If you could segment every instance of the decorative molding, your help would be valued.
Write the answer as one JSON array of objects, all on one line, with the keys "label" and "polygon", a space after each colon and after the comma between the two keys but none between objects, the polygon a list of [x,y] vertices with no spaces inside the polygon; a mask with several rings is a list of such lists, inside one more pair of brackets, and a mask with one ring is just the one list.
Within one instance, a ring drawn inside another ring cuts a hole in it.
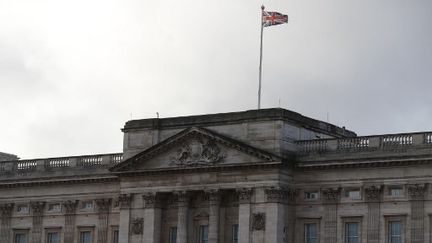
[{"label": "decorative molding", "polygon": [[341,192],[340,188],[325,188],[321,190],[322,196],[322,198],[325,203],[336,203],[339,201],[340,197],[340,192]]},{"label": "decorative molding", "polygon": [[11,217],[14,207],[14,203],[7,203],[5,204],[1,204],[0,207],[1,217],[5,218],[6,217]]},{"label": "decorative molding", "polygon": [[382,192],[382,186],[380,185],[371,185],[373,186],[368,186],[364,187],[365,197],[366,201],[372,202],[376,202],[380,201]]},{"label": "decorative molding", "polygon": [[408,188],[408,194],[412,200],[420,200],[424,199],[425,194],[426,190],[426,184],[413,184],[407,186]]},{"label": "decorative molding", "polygon": [[43,215],[43,214],[45,207],[45,202],[36,201],[34,202],[30,202],[30,206],[32,210],[32,214],[35,216],[39,216]]},{"label": "decorative molding", "polygon": [[72,201],[73,200],[70,200],[66,201],[62,203],[63,207],[64,209],[65,207],[65,214],[75,214],[78,203],[78,200]]},{"label": "decorative molding", "polygon": [[132,218],[131,230],[132,234],[138,235],[143,233],[143,229],[144,219],[142,218],[134,218],[133,220]]},{"label": "decorative molding", "polygon": [[221,161],[226,157],[226,153],[223,152],[213,139],[206,139],[203,135],[197,134],[181,146],[181,148],[177,150],[177,155],[171,158],[172,163],[178,166],[186,166],[184,167],[193,166],[210,166],[215,164]]},{"label": "decorative molding", "polygon": [[255,231],[265,230],[265,222],[266,218],[265,213],[253,213],[252,216],[252,230]]},{"label": "decorative molding", "polygon": [[132,194],[122,194],[118,197],[118,201],[119,203],[120,209],[129,209],[131,205],[132,198]]},{"label": "decorative molding", "polygon": [[208,213],[204,211],[200,211],[200,212],[194,215],[193,219],[198,221],[200,220],[204,220],[209,218],[209,214]]},{"label": "decorative molding", "polygon": [[150,192],[142,195],[142,197],[145,203],[144,206],[144,208],[153,208],[160,207],[161,202],[159,196],[154,192]]},{"label": "decorative molding", "polygon": [[253,193],[253,189],[251,188],[239,188],[241,189],[237,189],[236,191],[238,198],[239,203],[249,203],[251,202],[251,198]]},{"label": "decorative molding", "polygon": [[267,197],[267,202],[276,202],[281,203],[291,201],[289,200],[293,201],[295,198],[296,191],[292,189],[281,187],[270,187],[265,189],[266,199]]},{"label": "decorative molding", "polygon": [[102,199],[96,199],[95,202],[97,206],[97,209],[99,213],[108,213],[110,211],[112,199],[110,198],[106,198]]}]

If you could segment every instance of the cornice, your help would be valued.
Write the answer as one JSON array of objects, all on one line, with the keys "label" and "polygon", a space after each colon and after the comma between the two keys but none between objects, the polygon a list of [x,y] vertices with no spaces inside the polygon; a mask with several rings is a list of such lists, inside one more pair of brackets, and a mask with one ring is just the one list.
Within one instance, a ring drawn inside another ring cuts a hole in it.
[{"label": "cornice", "polygon": [[38,186],[66,184],[75,184],[88,183],[111,182],[118,182],[119,178],[115,176],[102,176],[102,177],[80,178],[76,178],[72,179],[68,178],[62,179],[48,180],[50,179],[37,180],[28,181],[30,180],[23,181],[9,182],[0,182],[0,188],[8,188],[25,187]]}]

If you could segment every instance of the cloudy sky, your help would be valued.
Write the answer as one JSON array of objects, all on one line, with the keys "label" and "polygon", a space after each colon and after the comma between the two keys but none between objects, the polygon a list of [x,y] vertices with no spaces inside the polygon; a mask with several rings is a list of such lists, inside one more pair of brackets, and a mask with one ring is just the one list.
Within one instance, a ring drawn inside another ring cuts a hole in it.
[{"label": "cloudy sky", "polygon": [[156,117],[156,111],[163,117],[256,109],[259,47],[260,5],[264,3],[268,11],[274,10],[288,14],[290,18],[289,24],[266,28],[264,34],[263,107],[283,107],[317,119],[328,120],[337,125],[344,126],[362,135],[432,130],[432,0],[364,0],[358,1],[336,0],[264,0],[160,0],[156,1],[140,0],[0,0],[0,151],[17,154],[22,158],[49,157],[112,152],[119,152],[122,148],[122,134],[120,129],[127,120]]}]

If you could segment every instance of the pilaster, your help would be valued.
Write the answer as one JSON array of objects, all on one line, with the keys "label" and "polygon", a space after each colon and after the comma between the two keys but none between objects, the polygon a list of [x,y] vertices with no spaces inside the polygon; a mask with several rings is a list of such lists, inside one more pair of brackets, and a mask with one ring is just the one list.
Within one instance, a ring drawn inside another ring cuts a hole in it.
[{"label": "pilaster", "polygon": [[78,201],[73,201],[69,200],[64,202],[63,201],[63,206],[65,214],[65,226],[64,239],[64,243],[72,243],[74,242],[75,230],[75,218],[76,208],[78,204]]},{"label": "pilaster", "polygon": [[373,186],[368,186],[364,188],[365,196],[365,200],[368,206],[367,225],[367,243],[379,243],[380,233],[379,231],[380,227],[380,203],[382,195],[382,186],[376,185],[371,185]]},{"label": "pilaster", "polygon": [[104,243],[108,242],[108,226],[109,214],[111,206],[111,198],[107,198],[105,199],[96,199],[95,202],[96,202],[99,221],[98,232],[97,243]]},{"label": "pilaster", "polygon": [[283,230],[285,225],[285,205],[288,201],[290,192],[287,188],[277,187],[271,187],[265,189],[266,201],[265,228],[265,243],[282,243],[284,238]]},{"label": "pilaster", "polygon": [[208,236],[209,243],[219,243],[219,226],[220,214],[221,192],[218,190],[208,190],[210,191],[206,191],[207,197],[208,195],[209,205],[209,238]]},{"label": "pilaster", "polygon": [[31,238],[31,242],[34,243],[41,243],[42,233],[43,214],[45,206],[45,202],[31,202],[30,205],[32,212],[32,221]]},{"label": "pilaster", "polygon": [[14,204],[12,203],[7,203],[9,204],[4,204],[0,205],[1,220],[0,231],[0,243],[10,243],[11,227],[11,220],[12,212],[14,208]]},{"label": "pilaster", "polygon": [[144,218],[143,241],[145,243],[159,243],[161,234],[161,218],[160,199],[156,193],[147,193],[142,196],[144,201]]},{"label": "pilaster", "polygon": [[189,196],[186,191],[181,191],[179,192],[175,192],[176,198],[177,199],[178,211],[177,232],[177,243],[187,243],[188,237],[188,214],[189,200]]},{"label": "pilaster", "polygon": [[129,238],[130,218],[130,210],[132,198],[132,195],[128,194],[121,194],[118,199],[120,208],[119,235],[119,243],[129,243]]},{"label": "pilaster", "polygon": [[411,202],[411,227],[411,243],[424,243],[424,211],[425,213],[424,204],[424,197],[426,189],[426,184],[415,184],[413,185],[408,185],[408,194],[410,198]]},{"label": "pilaster", "polygon": [[322,190],[322,201],[324,205],[324,233],[325,231],[324,238],[324,243],[337,243],[337,209],[340,198],[340,188],[326,188]]},{"label": "pilaster", "polygon": [[250,188],[242,188],[237,190],[238,199],[239,203],[239,213],[238,217],[239,217],[238,221],[239,225],[239,236],[238,234],[239,239],[239,243],[250,243],[251,239],[250,240],[251,218],[251,197],[254,191]]}]

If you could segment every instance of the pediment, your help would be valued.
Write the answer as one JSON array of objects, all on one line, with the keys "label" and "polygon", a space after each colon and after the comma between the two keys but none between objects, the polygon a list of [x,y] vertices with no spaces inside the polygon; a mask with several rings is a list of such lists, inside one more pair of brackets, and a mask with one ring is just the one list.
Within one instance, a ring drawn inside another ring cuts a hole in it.
[{"label": "pediment", "polygon": [[184,130],[177,134],[157,144],[111,168],[110,171],[117,172],[142,171],[158,169],[177,169],[227,166],[232,165],[251,164],[281,161],[281,157],[219,134],[204,128],[193,127]]}]

